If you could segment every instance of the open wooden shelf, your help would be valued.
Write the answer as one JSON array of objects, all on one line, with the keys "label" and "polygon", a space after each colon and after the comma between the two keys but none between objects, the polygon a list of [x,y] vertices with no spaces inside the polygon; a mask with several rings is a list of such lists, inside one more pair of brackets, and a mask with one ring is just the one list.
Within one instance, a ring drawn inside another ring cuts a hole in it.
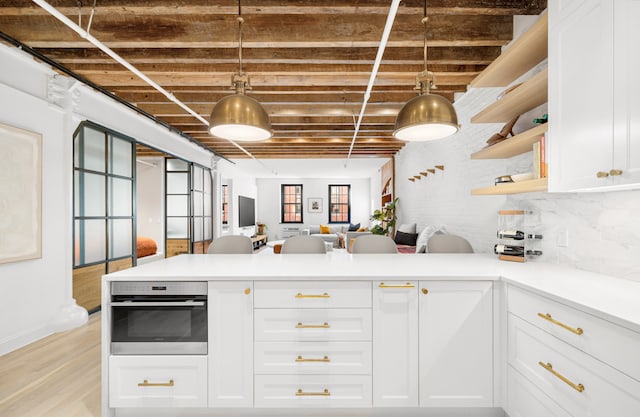
[{"label": "open wooden shelf", "polygon": [[470,155],[472,160],[487,159],[503,159],[508,158],[531,151],[533,143],[537,142],[540,138],[547,130],[547,124],[542,124],[505,140],[496,144],[482,149]]},{"label": "open wooden shelf", "polygon": [[547,57],[548,31],[548,15],[544,14],[523,34],[506,49],[502,53],[497,59],[486,68],[470,83],[471,87],[477,88],[486,87],[497,87],[506,86],[528,71]]},{"label": "open wooden shelf", "polygon": [[471,118],[471,123],[506,123],[516,116],[524,113],[546,102],[548,95],[548,72],[546,68],[538,73],[518,87],[505,95],[499,100],[487,107]]},{"label": "open wooden shelf", "polygon": [[547,191],[548,187],[548,178],[541,178],[532,180],[510,183],[505,183],[493,186],[471,190],[471,195],[499,195],[514,194],[532,192]]}]

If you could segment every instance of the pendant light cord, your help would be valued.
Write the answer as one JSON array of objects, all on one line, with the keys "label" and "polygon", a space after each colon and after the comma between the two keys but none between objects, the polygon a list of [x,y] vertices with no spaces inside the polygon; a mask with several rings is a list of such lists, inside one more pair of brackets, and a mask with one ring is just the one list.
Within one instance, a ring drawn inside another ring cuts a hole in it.
[{"label": "pendant light cord", "polygon": [[244,20],[242,16],[241,5],[241,0],[238,0],[238,19],[237,17],[238,25],[238,33],[239,40],[238,44],[239,60],[239,75],[243,75],[242,58],[242,42],[243,38],[242,25],[244,21]]},{"label": "pendant light cord", "polygon": [[425,0],[424,5],[424,15],[422,21],[422,22],[424,26],[424,44],[423,49],[424,67],[424,71],[427,72],[427,23],[428,19],[427,14],[427,0]]}]

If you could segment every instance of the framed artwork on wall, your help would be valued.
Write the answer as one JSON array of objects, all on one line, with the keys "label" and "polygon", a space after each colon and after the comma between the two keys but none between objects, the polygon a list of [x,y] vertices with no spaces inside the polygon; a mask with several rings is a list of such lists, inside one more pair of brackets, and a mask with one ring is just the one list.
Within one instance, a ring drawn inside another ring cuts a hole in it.
[{"label": "framed artwork on wall", "polygon": [[0,214],[0,263],[6,263],[41,258],[41,198],[42,176],[42,135],[37,133],[0,123]]},{"label": "framed artwork on wall", "polygon": [[308,211],[312,213],[322,213],[322,198],[309,198],[308,201]]}]

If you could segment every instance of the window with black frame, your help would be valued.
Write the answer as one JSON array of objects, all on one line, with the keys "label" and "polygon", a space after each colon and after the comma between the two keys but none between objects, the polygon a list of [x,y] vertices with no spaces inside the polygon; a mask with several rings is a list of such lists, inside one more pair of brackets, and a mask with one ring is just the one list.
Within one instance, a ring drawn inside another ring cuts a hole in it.
[{"label": "window with black frame", "polygon": [[281,223],[303,223],[303,214],[302,194],[303,186],[300,184],[281,184]]},{"label": "window with black frame", "polygon": [[329,223],[350,223],[350,213],[351,209],[350,202],[350,185],[329,185]]},{"label": "window with black frame", "polygon": [[222,213],[222,224],[224,225],[228,224],[229,212],[229,193],[228,186],[229,185],[226,184],[222,185],[222,209],[221,207]]}]

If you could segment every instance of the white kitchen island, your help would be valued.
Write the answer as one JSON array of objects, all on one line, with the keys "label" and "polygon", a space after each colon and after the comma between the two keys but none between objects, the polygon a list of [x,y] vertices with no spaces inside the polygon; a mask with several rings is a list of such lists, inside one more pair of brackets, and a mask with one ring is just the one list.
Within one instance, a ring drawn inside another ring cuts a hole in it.
[{"label": "white kitchen island", "polygon": [[[501,262],[489,255],[405,255],[401,254],[333,256],[329,255],[183,255],[105,276],[103,284],[103,416],[392,416],[505,416],[505,410],[512,416],[640,416],[640,283],[537,262],[518,264]],[[111,283],[117,281],[191,281],[208,283],[208,355],[112,355],[110,348]],[[137,386],[141,381],[159,376],[172,381],[171,386]]]}]

